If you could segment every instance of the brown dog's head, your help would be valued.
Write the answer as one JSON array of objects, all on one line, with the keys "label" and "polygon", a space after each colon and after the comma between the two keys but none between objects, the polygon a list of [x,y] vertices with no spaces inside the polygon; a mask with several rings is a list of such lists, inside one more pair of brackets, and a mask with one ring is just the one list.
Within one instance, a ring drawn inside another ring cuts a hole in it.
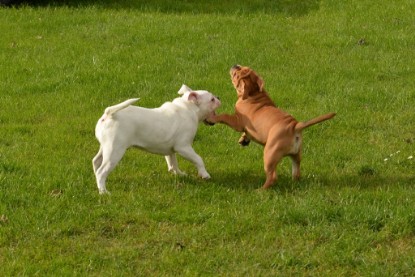
[{"label": "brown dog's head", "polygon": [[234,65],[230,70],[231,79],[234,86],[238,93],[238,97],[242,97],[243,100],[247,99],[249,96],[253,96],[258,93],[262,93],[264,84],[262,78],[257,75],[253,70],[248,67],[238,65]]}]

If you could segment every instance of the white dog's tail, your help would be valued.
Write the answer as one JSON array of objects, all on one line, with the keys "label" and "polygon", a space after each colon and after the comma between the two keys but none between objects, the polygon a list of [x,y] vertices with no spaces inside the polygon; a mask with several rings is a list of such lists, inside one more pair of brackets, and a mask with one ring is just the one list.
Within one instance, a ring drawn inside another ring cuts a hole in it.
[{"label": "white dog's tail", "polygon": [[125,101],[119,104],[112,106],[106,108],[104,114],[107,118],[108,117],[112,115],[118,111],[123,109],[129,106],[139,100],[139,98],[134,98]]}]

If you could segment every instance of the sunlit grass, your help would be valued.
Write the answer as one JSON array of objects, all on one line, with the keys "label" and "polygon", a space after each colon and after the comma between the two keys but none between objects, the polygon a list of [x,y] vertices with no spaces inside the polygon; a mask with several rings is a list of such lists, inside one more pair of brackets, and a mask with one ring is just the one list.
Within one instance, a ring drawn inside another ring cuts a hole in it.
[{"label": "sunlit grass", "polygon": [[[165,1],[67,2],[63,6],[38,0],[34,6],[0,8],[0,275],[190,275],[314,275],[333,276],[368,275],[413,275],[415,220],[413,208],[414,156],[414,44],[413,5],[408,1],[373,3],[369,1],[254,1],[245,4],[234,1],[214,1],[208,6],[187,1],[171,5]],[[238,146],[239,134],[224,126],[200,126],[193,146],[203,158],[212,178],[209,182],[198,179],[193,165],[180,158],[179,162],[187,177],[169,175],[164,158],[130,149],[107,181],[111,196],[99,196],[90,163],[98,148],[93,128],[105,107],[132,97],[140,97],[140,106],[155,107],[174,98],[183,83],[197,89],[208,89],[222,98],[221,112],[232,112],[236,97],[227,72],[234,63],[252,66],[264,79],[266,88],[276,104],[302,121],[327,112],[338,112],[333,120],[307,129],[304,133],[304,156],[301,181],[297,183],[290,180],[290,160],[284,160],[278,167],[279,181],[270,191],[257,191],[264,181],[261,146],[253,144],[246,148]]]}]

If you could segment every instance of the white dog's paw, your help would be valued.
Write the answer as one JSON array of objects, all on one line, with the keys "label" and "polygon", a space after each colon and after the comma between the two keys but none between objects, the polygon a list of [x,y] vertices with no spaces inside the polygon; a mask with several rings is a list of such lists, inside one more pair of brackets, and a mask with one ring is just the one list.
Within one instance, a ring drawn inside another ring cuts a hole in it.
[{"label": "white dog's paw", "polygon": [[199,175],[202,179],[207,180],[211,178],[212,177],[208,174],[210,173],[204,172],[206,173],[199,173]]},{"label": "white dog's paw", "polygon": [[101,190],[100,188],[99,193],[101,195],[110,195],[111,193],[107,190],[105,189]]},{"label": "white dog's paw", "polygon": [[187,176],[187,173],[179,170],[176,172],[174,173],[181,176]]},{"label": "white dog's paw", "polygon": [[179,169],[174,169],[172,168],[168,170],[169,172],[175,175],[184,176],[188,175],[187,174],[187,173],[182,171]]}]

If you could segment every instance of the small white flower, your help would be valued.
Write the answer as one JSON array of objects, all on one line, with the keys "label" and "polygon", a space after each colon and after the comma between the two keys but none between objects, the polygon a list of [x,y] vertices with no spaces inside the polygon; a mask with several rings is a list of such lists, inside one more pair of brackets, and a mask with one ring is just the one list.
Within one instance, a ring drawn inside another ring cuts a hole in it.
[{"label": "small white flower", "polygon": [[413,156],[412,155],[407,158],[408,159],[413,159]]},{"label": "small white flower", "polygon": [[386,158],[385,157],[384,162],[387,162],[388,160],[388,158]]}]

